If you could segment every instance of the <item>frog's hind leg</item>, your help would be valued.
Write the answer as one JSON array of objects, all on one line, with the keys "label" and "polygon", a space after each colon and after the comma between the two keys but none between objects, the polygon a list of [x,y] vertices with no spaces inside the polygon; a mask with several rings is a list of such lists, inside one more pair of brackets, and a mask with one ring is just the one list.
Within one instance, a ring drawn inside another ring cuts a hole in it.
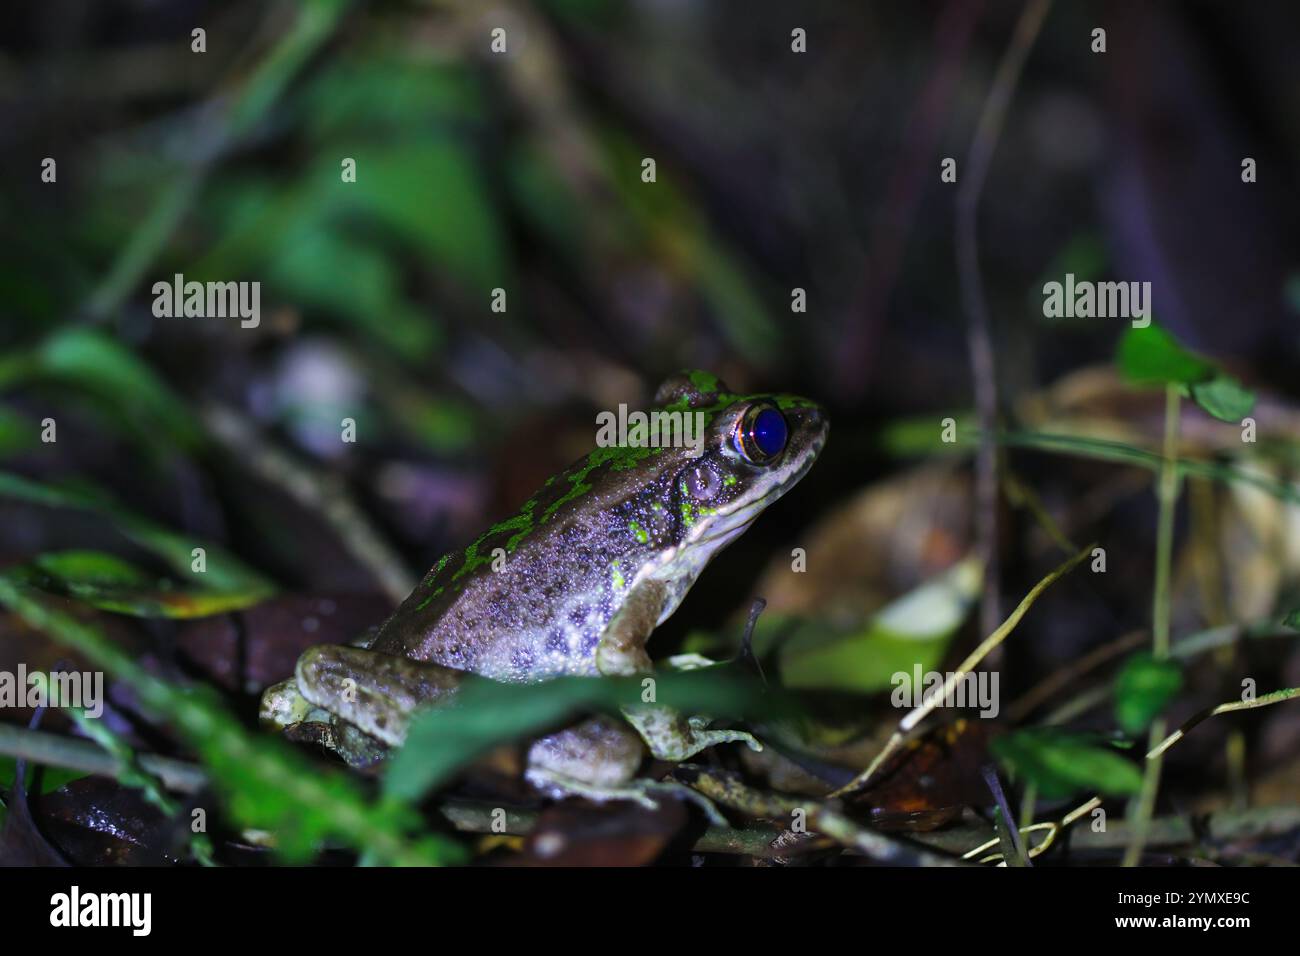
[{"label": "frog's hind leg", "polygon": [[688,800],[700,806],[714,824],[725,825],[726,821],[705,796],[674,781],[636,780],[634,776],[645,755],[645,749],[638,734],[621,721],[607,716],[598,716],[535,741],[529,751],[525,777],[534,788],[555,799],[574,796],[594,801],[630,800],[652,810],[657,808],[657,796],[668,796]]},{"label": "frog's hind leg", "polygon": [[349,724],[388,746],[400,746],[404,741],[412,713],[417,707],[442,702],[455,693],[465,675],[459,671],[431,663],[340,645],[320,645],[308,649],[299,659],[296,670],[296,684],[306,701],[331,713],[339,721]]},{"label": "frog's hind leg", "polygon": [[626,785],[634,776],[644,757],[645,750],[638,735],[622,721],[606,716],[596,716],[536,740],[529,749],[525,778],[540,790],[554,796],[581,791],[611,793]]}]

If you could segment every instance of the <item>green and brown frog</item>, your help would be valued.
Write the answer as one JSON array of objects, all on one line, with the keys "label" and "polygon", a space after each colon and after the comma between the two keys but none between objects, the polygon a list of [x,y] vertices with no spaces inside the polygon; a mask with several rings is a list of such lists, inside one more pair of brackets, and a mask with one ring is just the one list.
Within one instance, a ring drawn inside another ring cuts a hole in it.
[{"label": "green and brown frog", "polygon": [[[654,403],[663,412],[698,413],[702,431],[691,447],[602,446],[546,483],[516,514],[494,525],[464,550],[441,558],[392,616],[361,646],[322,645],[310,649],[299,659],[294,677],[265,691],[261,711],[264,722],[282,728],[308,721],[325,726],[318,738],[355,766],[373,765],[402,743],[414,709],[451,702],[466,672],[505,682],[539,682],[561,675],[638,675],[653,670],[645,644],[656,627],[674,612],[709,560],[806,474],[826,442],[828,423],[818,404],[795,395],[736,395],[709,373],[694,371],[674,375],[659,388]],[[714,744],[740,740],[759,750],[760,744],[743,730],[709,729],[707,721],[652,704],[624,710],[628,723],[600,716],[537,740],[529,750],[527,780],[546,794],[645,800],[646,785],[632,782],[647,748],[658,760],[681,761]]]}]

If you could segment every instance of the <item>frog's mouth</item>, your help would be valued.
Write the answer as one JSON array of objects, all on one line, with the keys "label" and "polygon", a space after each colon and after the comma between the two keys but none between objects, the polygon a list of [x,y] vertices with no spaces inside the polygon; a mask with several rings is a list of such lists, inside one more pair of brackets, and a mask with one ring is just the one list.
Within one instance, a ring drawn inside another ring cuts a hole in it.
[{"label": "frog's mouth", "polygon": [[693,528],[691,535],[658,562],[644,569],[632,583],[634,588],[643,576],[656,579],[667,585],[667,596],[659,617],[660,624],[671,615],[712,557],[746,531],[763,511],[797,483],[811,467],[824,443],[827,430],[824,421],[819,421],[813,437],[798,456],[785,463],[783,469],[772,472],[764,490],[756,490],[753,495],[737,499],[724,510],[720,509],[708,521]]},{"label": "frog's mouth", "polygon": [[683,549],[702,549],[705,562],[716,552],[730,543],[746,531],[762,512],[802,480],[818,457],[825,440],[827,429],[823,423],[815,436],[802,453],[771,474],[772,481],[765,489],[748,496],[743,496],[718,511],[709,522],[683,544]]}]

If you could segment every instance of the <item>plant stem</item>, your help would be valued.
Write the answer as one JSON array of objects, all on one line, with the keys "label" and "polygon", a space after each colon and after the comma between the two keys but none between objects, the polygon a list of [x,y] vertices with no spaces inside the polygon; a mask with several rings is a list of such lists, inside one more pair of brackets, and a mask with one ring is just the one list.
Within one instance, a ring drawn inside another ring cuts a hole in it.
[{"label": "plant stem", "polygon": [[993,336],[979,263],[977,208],[985,179],[1025,62],[1051,6],[1051,0],[1032,0],[1021,13],[1012,40],[1001,60],[974,135],[956,199],[955,240],[958,272],[967,324],[967,337],[973,387],[982,436],[976,459],[975,479],[977,508],[975,517],[977,549],[984,567],[983,594],[980,610],[981,633],[990,633],[1001,618],[1000,608],[997,511],[999,479],[998,450],[992,438],[997,428],[998,400]]},{"label": "plant stem", "polygon": [[[1170,580],[1175,512],[1178,492],[1177,447],[1180,416],[1180,395],[1176,386],[1167,384],[1162,455],[1163,459],[1157,490],[1158,510],[1155,581],[1153,600],[1153,656],[1158,660],[1167,659],[1170,648]],[[1144,847],[1146,830],[1154,810],[1158,790],[1162,760],[1161,754],[1157,753],[1147,759],[1140,793],[1129,809],[1134,831],[1123,859],[1123,866],[1138,865]],[[1151,726],[1148,750],[1154,750],[1165,737],[1165,721],[1157,718]]]},{"label": "plant stem", "polygon": [[1166,400],[1163,451],[1163,464],[1159,479],[1158,494],[1158,517],[1155,586],[1153,601],[1153,654],[1158,659],[1168,658],[1170,643],[1170,603],[1169,584],[1176,503],[1178,494],[1177,448],[1180,413],[1179,407],[1180,397],[1176,386],[1166,386]]}]

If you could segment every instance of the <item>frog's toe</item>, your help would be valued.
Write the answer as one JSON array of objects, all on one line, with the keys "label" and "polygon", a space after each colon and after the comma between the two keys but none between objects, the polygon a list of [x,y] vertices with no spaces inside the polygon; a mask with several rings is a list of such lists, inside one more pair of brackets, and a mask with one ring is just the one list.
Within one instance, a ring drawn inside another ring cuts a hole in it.
[{"label": "frog's toe", "polygon": [[665,663],[673,670],[686,671],[704,669],[711,667],[718,666],[719,662],[697,653],[684,653],[668,657]]},{"label": "frog's toe", "polygon": [[707,728],[712,718],[696,716],[687,719],[693,736],[697,739],[704,739],[708,741],[705,746],[731,742],[744,742],[752,751],[760,752],[764,749],[762,743],[751,733],[739,730],[721,729],[711,730]]},{"label": "frog's toe", "polygon": [[751,733],[744,731],[726,729],[728,730],[702,730],[697,732],[696,739],[704,742],[702,748],[724,743],[743,742],[751,751],[760,752],[764,749],[762,743]]},{"label": "frog's toe", "polygon": [[637,803],[647,809],[654,810],[658,805],[642,786],[632,782],[619,786],[595,784],[544,767],[530,766],[524,775],[529,784],[549,798],[558,800],[568,797],[577,797],[600,803],[611,801],[625,800]]},{"label": "frog's toe", "polygon": [[526,773],[526,778],[533,787],[553,799],[577,797],[600,803],[611,801],[631,801],[649,810],[657,810],[663,797],[685,800],[699,806],[713,825],[728,826],[728,822],[711,800],[694,789],[675,781],[631,780],[621,785],[598,785],[541,767],[531,766]]},{"label": "frog's toe", "polygon": [[624,714],[637,730],[654,756],[661,760],[679,762],[689,759],[708,747],[731,742],[742,742],[754,750],[762,750],[762,744],[751,734],[745,731],[728,729],[708,729],[709,718],[697,716],[687,718],[668,707],[653,705],[625,708]]},{"label": "frog's toe", "polygon": [[299,691],[296,679],[288,679],[268,687],[263,693],[259,708],[259,720],[264,725],[278,730],[282,730],[305,721],[315,707]]}]

